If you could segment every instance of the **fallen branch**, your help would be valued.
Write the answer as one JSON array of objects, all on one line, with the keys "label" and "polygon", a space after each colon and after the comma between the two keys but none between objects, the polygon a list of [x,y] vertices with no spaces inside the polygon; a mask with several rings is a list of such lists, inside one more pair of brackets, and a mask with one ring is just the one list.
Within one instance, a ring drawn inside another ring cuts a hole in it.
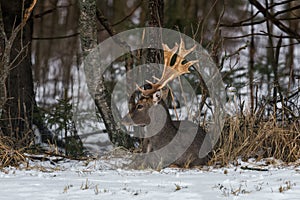
[{"label": "fallen branch", "polygon": [[260,171],[270,171],[267,169],[263,168],[255,167],[241,166],[241,169],[244,170]]}]

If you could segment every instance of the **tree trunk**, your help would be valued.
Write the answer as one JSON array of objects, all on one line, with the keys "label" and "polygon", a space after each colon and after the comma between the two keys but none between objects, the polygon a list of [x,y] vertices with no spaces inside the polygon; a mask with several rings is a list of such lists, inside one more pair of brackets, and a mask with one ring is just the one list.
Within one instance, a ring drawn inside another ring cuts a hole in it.
[{"label": "tree trunk", "polygon": [[[4,44],[4,47],[8,45],[12,45],[7,56],[9,56],[9,73],[7,74],[5,86],[6,88],[6,95],[7,99],[4,105],[1,118],[1,126],[4,134],[17,140],[19,145],[28,145],[33,139],[31,132],[32,119],[32,115],[35,102],[34,97],[32,72],[31,53],[32,20],[29,18],[23,26],[25,9],[29,7],[32,1],[28,0],[24,1],[24,8],[21,1],[9,1],[1,0],[1,6],[3,18],[4,30],[7,39],[13,38],[15,33],[16,35],[11,44],[8,39]],[[21,29],[16,30],[20,24]]]},{"label": "tree trunk", "polygon": [[[252,116],[254,112],[254,77],[254,64],[255,50],[254,33],[254,25],[251,25],[251,37],[249,53],[249,64],[248,71],[249,81],[250,99],[250,112]],[[253,7],[251,4],[251,16],[253,16]]]},{"label": "tree trunk", "polygon": [[[149,10],[148,25],[151,27],[162,27],[163,25],[163,17],[164,5],[164,1],[162,0],[149,0],[148,8]],[[147,59],[147,63],[159,63],[162,59],[162,54],[159,50],[150,48],[148,52]],[[149,36],[148,41],[149,39],[149,44],[153,44],[157,43],[160,44],[155,46],[157,46],[161,45],[161,39],[160,32],[158,32],[155,30],[150,30]]]},{"label": "tree trunk", "polygon": [[[104,83],[103,75],[98,75],[101,77],[92,78],[94,74],[93,70],[89,69],[84,69],[87,73],[88,78],[87,78],[89,89],[105,125],[110,139],[113,144],[129,148],[134,147],[129,135],[122,131],[121,127],[115,121],[110,107],[110,103],[109,99],[110,95]],[[81,13],[79,23],[80,35],[82,51],[85,57],[92,49],[96,47],[97,43],[97,28],[96,23],[97,19],[96,12],[96,0],[79,0]]]},{"label": "tree trunk", "polygon": [[[151,44],[150,48],[147,50],[146,63],[151,64],[156,63],[160,63],[163,59],[163,51],[159,50],[160,49],[151,48],[152,44],[154,46],[161,46],[162,42],[161,33],[159,30],[155,29],[148,29],[149,33],[148,34],[147,33],[148,37],[147,39],[149,44]],[[164,0],[149,0],[148,7],[149,12],[148,21],[148,26],[153,27],[162,27],[163,25],[164,2]],[[156,76],[155,71],[154,69],[150,67],[145,69],[147,74],[151,74],[155,76]]]}]

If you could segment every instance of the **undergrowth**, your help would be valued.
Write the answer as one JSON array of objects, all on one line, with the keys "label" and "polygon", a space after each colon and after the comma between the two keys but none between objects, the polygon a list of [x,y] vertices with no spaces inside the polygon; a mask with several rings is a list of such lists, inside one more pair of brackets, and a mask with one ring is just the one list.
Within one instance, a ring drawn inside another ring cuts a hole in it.
[{"label": "undergrowth", "polygon": [[25,148],[16,148],[15,145],[15,141],[9,137],[5,136],[0,136],[0,168],[1,168],[9,166],[17,166],[21,163],[24,163],[26,159],[25,159],[24,155],[25,151]]},{"label": "undergrowth", "polygon": [[300,122],[296,120],[292,122],[279,122],[275,118],[271,118],[263,120],[259,119],[254,115],[247,115],[240,117],[228,117],[218,142],[213,153],[213,157],[210,162],[211,165],[218,163],[223,166],[228,164],[233,161],[237,160],[239,158],[246,160],[250,158],[255,158],[258,160],[265,158],[273,157],[274,159],[278,159],[288,163],[296,161],[300,158]]},{"label": "undergrowth", "polygon": [[[250,158],[255,158],[258,160],[271,157],[282,161],[286,163],[294,162],[300,159],[300,121],[298,120],[282,122],[272,118],[262,120],[257,118],[255,115],[244,115],[239,117],[235,116],[231,116],[227,118],[222,132],[218,141],[214,149],[212,158],[208,164],[213,166],[218,165],[225,166],[236,161],[238,159],[248,160]],[[25,163],[26,159],[24,153],[28,151],[28,147],[16,147],[16,141],[7,136],[0,136],[0,168],[11,166],[17,166],[21,163]]]}]

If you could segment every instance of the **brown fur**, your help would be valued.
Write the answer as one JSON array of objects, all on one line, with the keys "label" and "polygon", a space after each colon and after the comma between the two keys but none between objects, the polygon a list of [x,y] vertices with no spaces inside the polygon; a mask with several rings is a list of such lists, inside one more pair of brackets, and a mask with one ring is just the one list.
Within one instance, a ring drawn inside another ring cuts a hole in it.
[{"label": "brown fur", "polygon": [[[153,136],[143,139],[143,153],[149,153],[154,152],[168,145],[174,139],[177,134],[181,133],[179,138],[177,138],[175,148],[182,148],[186,144],[182,144],[188,137],[192,137],[191,135],[194,131],[195,136],[190,144],[186,150],[182,152],[183,154],[176,160],[171,163],[167,161],[162,160],[161,156],[158,153],[157,157],[153,156],[146,160],[144,164],[155,167],[160,161],[162,165],[167,164],[172,164],[176,165],[180,167],[191,167],[206,164],[210,158],[210,155],[206,155],[203,159],[198,157],[200,149],[202,145],[207,145],[207,148],[209,148],[209,144],[203,144],[203,141],[206,135],[205,131],[199,126],[191,122],[186,120],[182,121],[172,121],[172,120],[167,107],[162,99],[157,106],[153,102],[152,97],[142,97],[136,104],[134,108],[123,118],[123,123],[127,125],[145,126],[145,132]],[[160,130],[155,130],[161,122],[160,116],[162,116],[162,108],[165,113],[165,122],[163,126]],[[172,154],[172,149],[170,152],[166,152],[171,157],[177,156]],[[142,104],[143,107],[138,106]]]}]

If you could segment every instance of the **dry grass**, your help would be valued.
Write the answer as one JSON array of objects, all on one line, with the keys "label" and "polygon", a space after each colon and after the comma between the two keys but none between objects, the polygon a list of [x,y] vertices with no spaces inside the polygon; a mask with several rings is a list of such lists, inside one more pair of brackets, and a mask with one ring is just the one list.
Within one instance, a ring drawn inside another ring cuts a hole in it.
[{"label": "dry grass", "polygon": [[23,154],[24,154],[25,150],[24,148],[16,149],[14,148],[15,144],[15,140],[14,142],[10,137],[4,136],[0,136],[0,168],[2,168],[8,166],[17,166],[21,163],[25,162],[25,158]]},{"label": "dry grass", "polygon": [[275,119],[269,119],[259,122],[255,116],[244,116],[242,117],[231,117],[227,119],[219,141],[215,149],[213,157],[210,164],[217,163],[222,165],[226,165],[234,161],[238,158],[246,160],[249,158],[255,158],[258,160],[270,157],[281,160],[285,162],[293,162],[300,159],[300,125],[299,121],[294,121],[293,123],[283,122],[278,123]]},{"label": "dry grass", "polygon": [[[255,158],[258,160],[271,157],[281,160],[287,163],[296,161],[300,159],[300,120],[291,123],[285,122],[279,122],[275,119],[271,118],[266,120],[259,120],[254,116],[246,115],[248,116],[236,117],[228,117],[227,119],[222,133],[213,153],[213,157],[209,163],[211,165],[219,164],[223,166],[233,163],[239,158],[246,160],[250,158]],[[16,148],[16,141],[6,136],[0,136],[0,169],[7,166],[18,166],[26,161],[24,154],[27,148],[26,147]],[[122,158],[128,161],[131,157],[127,150],[117,149],[119,150],[108,156],[108,159],[115,159]],[[120,163],[120,165],[124,165],[124,163]]]}]

